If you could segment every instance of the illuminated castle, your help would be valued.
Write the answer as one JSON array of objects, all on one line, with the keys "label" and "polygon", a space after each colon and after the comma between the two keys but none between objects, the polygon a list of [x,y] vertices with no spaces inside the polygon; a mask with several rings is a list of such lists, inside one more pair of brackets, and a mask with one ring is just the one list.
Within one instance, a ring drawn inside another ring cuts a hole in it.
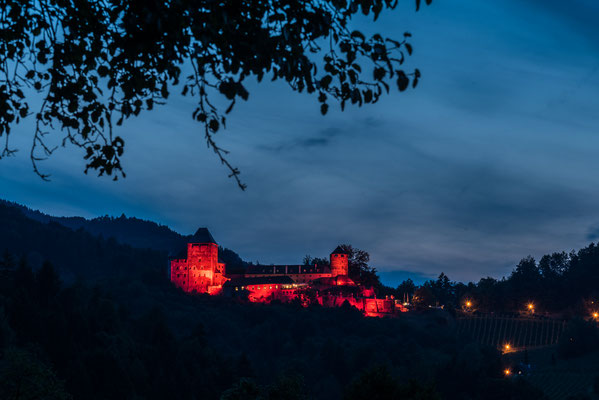
[{"label": "illuminated castle", "polygon": [[[218,246],[207,228],[199,228],[184,249],[171,259],[171,281],[186,292],[193,292],[214,294],[219,293],[223,286],[229,279],[225,273],[225,265],[218,262]],[[307,284],[321,278],[332,278],[345,283],[349,282],[348,273],[348,254],[341,247],[337,247],[330,255],[330,266],[316,265],[250,265],[243,276],[234,277],[232,284],[241,278],[252,280],[255,284],[249,287],[271,287],[267,282],[287,282],[293,286]],[[279,290],[279,283],[274,286]],[[278,279],[285,277],[289,279]],[[247,285],[242,285],[245,289]]]},{"label": "illuminated castle", "polygon": [[191,238],[187,244],[170,262],[171,271],[170,278],[175,285],[186,292],[208,293],[212,295],[221,294],[232,297],[241,296],[252,302],[291,301],[300,301],[303,306],[316,303],[328,307],[336,307],[347,304],[361,310],[366,316],[383,316],[394,315],[401,310],[394,299],[377,299],[373,289],[357,285],[348,277],[349,255],[340,245],[330,255],[330,265],[250,265],[244,273],[226,275],[225,264],[218,262],[218,246],[208,229],[200,228]]}]

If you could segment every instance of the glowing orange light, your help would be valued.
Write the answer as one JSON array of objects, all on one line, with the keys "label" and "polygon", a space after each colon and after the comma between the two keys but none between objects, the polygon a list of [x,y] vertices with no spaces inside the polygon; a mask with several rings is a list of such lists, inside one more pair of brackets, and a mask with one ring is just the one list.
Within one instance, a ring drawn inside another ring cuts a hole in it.
[{"label": "glowing orange light", "polygon": [[593,312],[593,313],[592,315],[594,319],[599,319],[599,312]]},{"label": "glowing orange light", "polygon": [[506,352],[510,350],[511,349],[511,345],[507,343],[504,345],[504,349]]},{"label": "glowing orange light", "polygon": [[528,305],[528,309],[531,310],[535,309],[534,308],[534,304],[533,303],[529,303]]},{"label": "glowing orange light", "polygon": [[467,301],[466,304],[467,307],[471,307],[472,304],[471,301]]},{"label": "glowing orange light", "polygon": [[506,377],[511,375],[512,372],[511,371],[509,368],[507,368],[504,370],[504,374]]}]

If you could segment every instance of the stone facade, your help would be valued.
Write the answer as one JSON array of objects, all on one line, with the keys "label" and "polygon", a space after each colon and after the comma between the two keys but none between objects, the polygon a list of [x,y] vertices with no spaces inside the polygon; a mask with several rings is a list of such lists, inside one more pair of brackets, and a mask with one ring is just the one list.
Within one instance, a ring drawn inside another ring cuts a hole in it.
[{"label": "stone facade", "polygon": [[186,253],[181,253],[171,260],[171,281],[177,286],[188,292],[193,292],[215,294],[221,291],[222,285],[228,280],[225,276],[225,265],[218,262],[218,246],[207,230],[203,233],[202,228],[191,238],[192,242],[188,243],[186,249]]}]

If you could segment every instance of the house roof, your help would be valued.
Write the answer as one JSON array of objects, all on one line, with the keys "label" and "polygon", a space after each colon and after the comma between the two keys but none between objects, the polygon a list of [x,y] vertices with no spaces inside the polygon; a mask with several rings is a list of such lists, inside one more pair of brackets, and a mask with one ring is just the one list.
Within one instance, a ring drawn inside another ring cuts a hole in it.
[{"label": "house roof", "polygon": [[253,277],[249,278],[247,277],[239,278],[235,278],[228,281],[224,283],[223,287],[236,287],[252,285],[269,284],[288,284],[290,285],[295,283],[290,277],[286,276],[270,276],[268,277]]},{"label": "house roof", "polygon": [[333,254],[344,254],[349,255],[349,253],[340,246],[337,246],[334,251],[330,253]]},{"label": "house roof", "polygon": [[323,265],[249,265],[245,273],[251,275],[256,274],[309,274],[330,273],[330,267]]}]

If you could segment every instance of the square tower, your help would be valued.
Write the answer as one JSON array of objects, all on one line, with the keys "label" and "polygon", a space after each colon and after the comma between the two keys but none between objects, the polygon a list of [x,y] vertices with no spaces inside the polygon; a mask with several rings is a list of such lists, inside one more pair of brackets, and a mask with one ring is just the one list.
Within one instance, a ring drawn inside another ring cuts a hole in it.
[{"label": "square tower", "polygon": [[188,292],[208,293],[213,294],[219,292],[222,286],[227,279],[224,276],[224,264],[218,262],[218,246],[207,228],[199,228],[197,232],[190,238],[186,248],[185,259],[179,254],[176,259],[171,260],[171,281],[177,286]]},{"label": "square tower", "polygon": [[334,277],[342,275],[347,277],[349,273],[348,268],[348,263],[349,253],[340,246],[338,246],[330,255],[330,260],[331,276]]}]

